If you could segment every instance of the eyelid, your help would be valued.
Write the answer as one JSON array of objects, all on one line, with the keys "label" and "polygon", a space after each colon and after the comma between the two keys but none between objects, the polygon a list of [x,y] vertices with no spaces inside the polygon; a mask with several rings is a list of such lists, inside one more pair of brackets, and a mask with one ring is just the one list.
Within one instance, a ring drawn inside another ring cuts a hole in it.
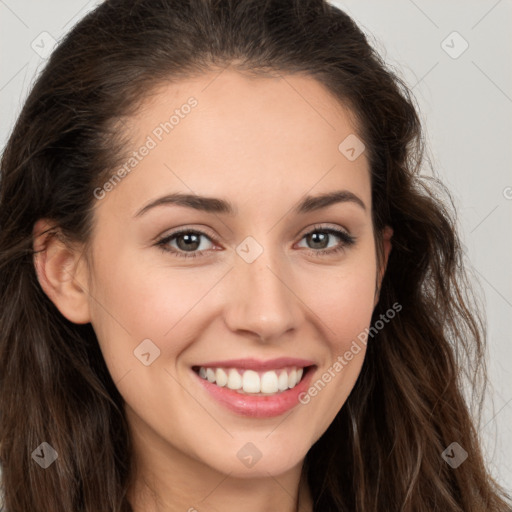
[{"label": "eyelid", "polygon": [[328,225],[322,225],[317,224],[307,229],[299,238],[299,243],[307,236],[316,232],[323,232],[336,237],[340,240],[340,243],[334,247],[322,249],[316,249],[304,248],[305,251],[316,255],[324,255],[335,254],[352,246],[357,242],[357,237],[353,235],[345,228],[339,227],[341,226],[332,227]]},{"label": "eyelid", "polygon": [[213,242],[217,242],[217,238],[213,231],[205,226],[198,227],[188,226],[183,226],[185,227],[176,228],[156,237],[155,240],[156,242],[161,241],[167,238],[178,235],[184,233],[195,232],[199,234],[204,235],[211,239]]},{"label": "eyelid", "polygon": [[318,223],[299,232],[299,235],[300,239],[312,232],[319,231],[329,231],[327,230],[341,231],[348,236],[352,237],[349,230],[342,226],[327,223],[323,224],[322,223],[318,224]]},{"label": "eyelid", "polygon": [[[157,242],[167,238],[173,236],[186,232],[197,232],[208,236],[212,241],[217,243],[217,237],[210,229],[205,226],[201,226],[197,228],[192,225],[176,228],[155,238],[156,243]],[[318,231],[332,229],[336,231],[342,231],[347,235],[352,237],[349,230],[342,226],[325,224],[318,224],[305,228],[298,233],[294,238],[300,237],[300,239],[314,231]]]},{"label": "eyelid", "polygon": [[[170,240],[184,233],[194,233],[200,236],[204,236],[209,239],[214,245],[217,244],[216,236],[211,234],[210,230],[206,226],[199,228],[195,228],[191,226],[185,226],[176,229],[157,238],[155,245],[164,251],[169,252],[179,257],[201,257],[207,255],[210,251],[214,251],[219,249],[205,249],[201,251],[193,251],[189,252],[165,248]],[[322,255],[336,252],[342,250],[346,247],[353,245],[356,241],[356,237],[350,234],[349,230],[343,227],[337,226],[335,227],[323,224],[316,224],[305,229],[299,237],[299,243],[308,235],[315,232],[325,232],[340,238],[340,245],[333,248],[321,249],[316,249],[304,248],[303,250],[313,254]]]}]

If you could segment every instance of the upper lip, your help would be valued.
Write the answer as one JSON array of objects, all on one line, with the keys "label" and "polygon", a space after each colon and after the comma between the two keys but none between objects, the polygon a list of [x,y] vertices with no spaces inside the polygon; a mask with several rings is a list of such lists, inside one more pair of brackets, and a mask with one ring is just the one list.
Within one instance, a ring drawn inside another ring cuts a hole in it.
[{"label": "upper lip", "polygon": [[253,358],[235,359],[203,363],[195,366],[207,368],[219,367],[224,368],[233,368],[257,370],[278,369],[286,367],[299,367],[301,368],[314,365],[314,361],[304,359],[287,357],[282,357],[264,361]]}]

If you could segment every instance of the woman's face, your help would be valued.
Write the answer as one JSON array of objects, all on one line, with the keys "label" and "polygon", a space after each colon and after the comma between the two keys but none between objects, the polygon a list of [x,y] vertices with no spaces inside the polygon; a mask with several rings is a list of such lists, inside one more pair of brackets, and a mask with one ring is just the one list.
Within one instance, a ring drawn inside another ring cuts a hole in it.
[{"label": "woman's face", "polygon": [[[347,113],[319,83],[308,77],[248,78],[230,70],[167,86],[150,99],[141,112],[124,125],[134,140],[123,177],[97,190],[92,255],[92,273],[88,276],[90,317],[110,373],[126,403],[126,414],[142,459],[153,452],[240,477],[276,475],[299,465],[314,442],[323,434],[346,400],[362,367],[366,345],[353,343],[369,324],[376,299],[377,264],[371,218],[371,188],[367,157]],[[160,198],[179,194],[193,197],[165,201]],[[337,200],[315,199],[336,192]]]}]

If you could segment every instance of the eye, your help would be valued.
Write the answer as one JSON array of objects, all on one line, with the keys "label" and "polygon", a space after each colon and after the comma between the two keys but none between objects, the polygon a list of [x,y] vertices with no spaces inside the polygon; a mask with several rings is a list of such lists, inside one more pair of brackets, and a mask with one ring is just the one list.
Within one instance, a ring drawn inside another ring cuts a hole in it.
[{"label": "eye", "polygon": [[[205,244],[202,243],[202,238],[212,241],[211,238],[203,232],[189,229],[184,229],[179,231],[172,233],[157,241],[156,245],[166,252],[170,252],[179,257],[195,257],[203,255],[204,251],[208,250],[208,247],[204,247]],[[175,242],[175,246],[171,245]]]},{"label": "eye", "polygon": [[[208,250],[216,250],[208,247],[208,243],[204,244],[203,241],[207,240],[212,243],[212,237],[201,231],[189,229],[182,229],[166,236],[157,241],[155,245],[159,247],[164,251],[180,257],[188,258],[203,257]],[[327,255],[337,253],[354,244],[356,239],[351,235],[344,231],[332,228],[319,226],[315,226],[312,231],[305,234],[301,239],[312,245],[308,250],[312,255],[317,256]],[[338,238],[338,243],[330,245],[331,240]]]},{"label": "eye", "polygon": [[[319,226],[315,226],[312,231],[305,234],[302,239],[306,241],[307,244],[311,244],[308,251],[314,255],[322,255],[333,254],[341,251],[355,243],[355,237],[341,230]],[[336,237],[339,241],[333,245],[328,244]]]}]

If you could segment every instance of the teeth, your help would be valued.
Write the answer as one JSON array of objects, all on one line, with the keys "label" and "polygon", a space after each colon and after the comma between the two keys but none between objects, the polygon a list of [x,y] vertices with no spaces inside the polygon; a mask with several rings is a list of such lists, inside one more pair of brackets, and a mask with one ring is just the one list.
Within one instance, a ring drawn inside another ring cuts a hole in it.
[{"label": "teeth", "polygon": [[238,371],[234,369],[230,369],[228,375],[227,387],[233,390],[237,390],[242,388],[242,377]]},{"label": "teeth", "polygon": [[[289,373],[288,380],[288,386],[289,388],[293,388],[296,384],[297,380],[297,376],[296,369],[294,369]],[[207,377],[208,375],[208,370],[207,372]]]},{"label": "teeth", "polygon": [[[261,392],[266,393],[276,393],[278,390],[278,378],[276,372],[272,371],[267,371],[262,375],[261,380]],[[282,372],[285,373],[287,372]]]},{"label": "teeth", "polygon": [[243,393],[254,393],[273,394],[293,388],[300,382],[303,375],[303,368],[289,367],[289,368],[259,372],[251,370],[241,370],[234,368],[211,368],[199,367],[199,373],[200,377],[221,387],[225,387]]},{"label": "teeth", "polygon": [[288,389],[288,375],[286,371],[282,371],[279,376],[278,379],[278,387],[279,391],[284,391],[284,390]]},{"label": "teeth", "polygon": [[259,393],[261,388],[260,378],[257,372],[250,370],[246,370],[244,373],[242,378],[243,382],[243,391],[247,393]]},{"label": "teeth", "polygon": [[215,374],[215,380],[217,385],[221,387],[225,387],[228,382],[228,376],[225,371],[221,368],[217,368]]}]

